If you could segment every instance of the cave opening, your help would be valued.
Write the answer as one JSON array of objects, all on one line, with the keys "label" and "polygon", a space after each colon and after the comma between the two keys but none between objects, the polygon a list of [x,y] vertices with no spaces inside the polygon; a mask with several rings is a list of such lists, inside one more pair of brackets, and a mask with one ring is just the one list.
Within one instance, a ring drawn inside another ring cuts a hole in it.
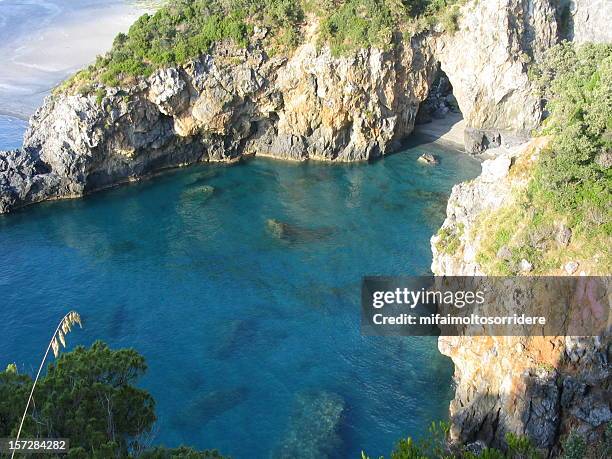
[{"label": "cave opening", "polygon": [[447,140],[459,144],[463,144],[463,116],[456,98],[453,92],[453,87],[447,75],[438,63],[436,72],[427,97],[419,106],[415,121],[415,131],[439,139]]},{"label": "cave opening", "polygon": [[427,124],[445,118],[449,116],[457,118],[462,117],[458,103],[453,93],[453,88],[448,77],[438,62],[436,73],[427,98],[420,104],[415,121],[417,125]]}]

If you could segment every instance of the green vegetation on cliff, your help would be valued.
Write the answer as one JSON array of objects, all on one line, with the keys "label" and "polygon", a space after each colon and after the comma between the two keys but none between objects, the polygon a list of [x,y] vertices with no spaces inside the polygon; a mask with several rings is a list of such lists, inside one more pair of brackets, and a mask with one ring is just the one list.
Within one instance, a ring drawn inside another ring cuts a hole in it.
[{"label": "green vegetation on cliff", "polygon": [[458,5],[463,2],[456,0],[349,0],[334,2],[330,1],[322,3],[335,4],[332,8],[321,13],[321,42],[329,44],[334,55],[341,55],[361,47],[372,46],[386,48],[392,44],[394,33],[401,32],[408,37],[413,33],[434,26],[437,22],[441,22],[445,28],[453,31],[457,28],[458,12]]},{"label": "green vegetation on cliff", "polygon": [[458,6],[463,0],[170,0],[153,15],[145,14],[132,25],[127,34],[122,33],[117,36],[110,51],[105,56],[99,56],[94,64],[83,70],[59,87],[58,91],[69,90],[88,94],[96,81],[112,87],[133,82],[134,77],[147,76],[160,67],[181,64],[211,50],[213,44],[228,40],[238,47],[247,47],[256,27],[266,30],[260,34],[269,53],[288,52],[300,43],[309,25],[319,24],[319,44],[328,44],[336,55],[371,46],[385,48],[391,46],[393,33],[407,30],[407,24],[413,24],[412,31],[422,30],[440,21],[448,28],[455,28],[458,15]]},{"label": "green vegetation on cliff", "polygon": [[[505,453],[498,449],[483,447],[481,451],[474,452],[460,445],[452,445],[448,443],[449,424],[445,422],[431,423],[426,435],[418,441],[410,437],[399,441],[390,455],[390,459],[518,459],[543,459],[544,455],[539,452],[528,438],[510,433],[506,435]],[[362,453],[362,459],[371,459],[367,454]],[[385,459],[381,455],[380,459]]]},{"label": "green vegetation on cliff", "polygon": [[[399,441],[390,455],[389,459],[542,459],[547,456],[544,451],[539,451],[528,437],[508,433],[505,437],[505,444],[503,450],[488,447],[474,448],[469,448],[464,445],[452,445],[448,443],[449,424],[445,422],[431,423],[427,434],[419,440],[408,437]],[[612,423],[608,423],[600,441],[587,445],[585,439],[580,434],[573,432],[566,436],[561,443],[561,454],[554,456],[563,459],[602,459],[611,457],[612,451]],[[362,459],[372,459],[363,452],[362,452]],[[385,459],[381,455],[380,459]]]},{"label": "green vegetation on cliff", "polygon": [[[511,274],[516,272],[519,260],[526,259],[534,265],[534,274],[551,272],[561,268],[561,264],[570,260],[579,261],[581,269],[594,273],[609,273],[612,269],[610,242],[612,235],[612,92],[612,44],[588,44],[578,47],[565,42],[551,49],[542,63],[532,69],[531,77],[541,94],[549,113],[540,134],[550,136],[549,146],[542,153],[535,167],[519,163],[514,165],[511,173],[521,174],[528,184],[516,191],[513,203],[490,215],[484,217],[479,227],[485,232],[478,259],[486,272],[492,274]],[[503,246],[512,254],[503,261],[497,254]]]}]

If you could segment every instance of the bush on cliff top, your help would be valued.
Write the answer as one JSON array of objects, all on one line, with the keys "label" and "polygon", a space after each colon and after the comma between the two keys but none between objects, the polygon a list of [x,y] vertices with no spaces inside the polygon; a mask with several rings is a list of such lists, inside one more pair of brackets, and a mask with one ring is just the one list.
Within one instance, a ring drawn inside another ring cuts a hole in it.
[{"label": "bush on cliff top", "polygon": [[[509,459],[540,459],[544,457],[536,448],[528,437],[507,433],[506,438],[506,452],[493,448],[485,448],[476,454],[459,445],[450,445],[447,439],[450,426],[447,422],[431,423],[426,436],[416,441],[409,437],[398,442],[390,455],[390,459]],[[363,451],[361,459],[371,459]],[[385,459],[381,455],[378,459]]]},{"label": "bush on cliff top", "polygon": [[[550,49],[543,62],[532,69],[531,76],[542,97],[549,115],[541,130],[542,134],[551,136],[550,147],[543,152],[535,168],[525,167],[529,184],[514,194],[514,203],[484,217],[479,226],[484,233],[478,260],[488,274],[512,274],[517,272],[519,261],[524,258],[534,265],[533,274],[544,274],[561,268],[561,264],[571,260],[580,261],[580,268],[593,273],[608,274],[612,268],[610,241],[612,234],[612,78],[612,44],[588,44],[577,47],[567,42]],[[556,242],[555,237],[562,225],[572,230],[571,240],[568,246]],[[500,260],[496,252],[505,245],[512,253],[510,259]],[[514,170],[522,168],[520,164],[515,164]]]},{"label": "bush on cliff top", "polygon": [[583,223],[588,226],[603,225],[608,235],[612,234],[612,222],[608,213],[606,219],[597,219],[596,214],[610,212],[609,205],[612,200],[612,97],[612,44],[589,44],[576,48],[567,42],[551,49],[543,63],[535,71],[535,76],[550,115],[545,122],[542,132],[553,136],[550,151],[541,159],[532,191],[553,204],[557,210],[575,212],[575,224]]},{"label": "bush on cliff top", "polygon": [[[264,42],[270,53],[288,51],[298,45],[304,33],[302,29],[307,15],[317,17],[320,23],[320,44],[329,43],[335,55],[370,46],[386,47],[391,45],[392,31],[401,29],[401,25],[415,17],[428,18],[425,22],[430,25],[435,22],[434,18],[448,7],[459,3],[463,0],[170,0],[153,15],[145,14],[132,25],[127,34],[121,32],[115,39],[111,50],[105,56],[99,56],[95,63],[86,70],[80,72],[57,89],[59,93],[70,88],[73,92],[89,93],[95,80],[112,87],[129,82],[133,77],[148,76],[158,67],[180,64],[209,51],[216,42],[228,40],[241,47],[246,47],[255,26],[265,27],[269,30]],[[449,17],[456,17],[451,14],[439,19],[446,24]]]}]

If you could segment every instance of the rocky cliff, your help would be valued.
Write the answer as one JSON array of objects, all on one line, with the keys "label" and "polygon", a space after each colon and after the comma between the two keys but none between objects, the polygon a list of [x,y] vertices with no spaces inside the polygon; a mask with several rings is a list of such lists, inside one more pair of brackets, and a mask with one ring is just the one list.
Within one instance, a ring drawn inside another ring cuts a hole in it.
[{"label": "rocky cliff", "polygon": [[[455,368],[456,393],[450,407],[453,440],[463,443],[481,441],[489,445],[504,447],[506,433],[525,435],[532,439],[536,446],[556,456],[561,440],[571,432],[577,432],[595,444],[612,418],[612,377],[610,369],[612,342],[611,338],[539,337],[499,337],[461,336],[439,338],[439,350],[453,360]],[[537,160],[549,139],[540,138],[504,152],[495,159],[484,161],[482,174],[473,181],[454,186],[447,208],[447,216],[440,233],[432,238],[433,263],[432,270],[436,275],[489,275],[477,258],[486,233],[481,226],[483,216],[494,213],[510,203],[518,191],[526,186],[527,171]],[[444,235],[452,235],[457,240],[451,251],[445,250]],[[563,264],[550,274],[564,274]],[[499,292],[500,298],[509,298],[508,292]],[[561,238],[557,238],[556,244],[567,243]],[[559,224],[559,235],[564,227]],[[594,273],[583,271],[586,275]]]},{"label": "rocky cliff", "polygon": [[609,26],[609,18],[612,17],[612,3],[608,0],[557,0],[556,5],[559,19],[560,33],[562,38],[576,43],[595,42],[612,42],[612,31]]},{"label": "rocky cliff", "polygon": [[[506,433],[510,432],[529,436],[538,447],[555,457],[559,452],[560,445],[569,432],[576,432],[586,438],[589,445],[595,445],[612,420],[610,363],[612,343],[608,335],[602,338],[549,337],[532,338],[520,337],[446,337],[439,340],[440,351],[451,357],[455,365],[456,394],[450,408],[452,423],[451,437],[462,444],[480,440],[487,444],[503,447]],[[532,171],[549,139],[539,138],[517,146],[496,149],[498,158],[483,162],[481,175],[475,180],[454,187],[448,203],[446,219],[439,233],[432,238],[433,263],[432,270],[436,275],[500,275],[490,270],[491,266],[502,262],[518,274],[533,274],[534,265],[527,258],[513,260],[513,254],[505,244],[492,252],[493,262],[482,257],[484,248],[492,234],[489,227],[506,212],[526,203],[517,201],[517,196],[524,196]],[[554,13],[557,18],[557,35],[581,43],[587,41],[609,42],[608,29],[600,25],[601,15],[610,6],[594,0],[550,2],[552,3],[523,2],[527,7],[522,11],[540,25],[523,37],[536,37],[532,55],[523,59],[536,59],[553,31],[548,20],[541,19]],[[572,233],[563,221],[548,221],[546,234],[532,234],[531,243],[557,254],[570,253],[583,259],[550,257],[554,263],[537,274],[556,275],[577,275],[602,274],[597,260],[585,258],[583,248],[572,249]],[[504,133],[486,129],[486,120],[480,120],[482,131],[466,130],[466,144],[473,141],[476,150],[494,138],[493,146],[502,145]],[[528,124],[534,105],[524,97],[526,111],[515,120]],[[499,297],[506,298],[508,292],[499,292]],[[461,97],[456,88],[455,96],[461,103]]]},{"label": "rocky cliff", "polygon": [[244,155],[255,154],[293,160],[318,159],[338,161],[366,160],[387,153],[411,132],[420,101],[425,98],[434,75],[435,63],[432,53],[419,42],[397,46],[389,51],[372,49],[362,50],[348,57],[334,58],[327,48],[319,49],[312,43],[303,44],[290,56],[269,57],[255,41],[247,50],[219,43],[213,53],[179,68],[166,68],[126,89],[100,88],[95,95],[57,95],[49,98],[31,119],[22,150],[5,153],[0,157],[0,211],[43,199],[74,196],[147,175],[157,170],[203,161],[233,161]]},{"label": "rocky cliff", "polygon": [[179,67],[162,68],[149,78],[142,78],[121,89],[98,84],[88,95],[56,93],[32,116],[22,150],[0,154],[0,212],[41,200],[71,197],[139,178],[159,170],[202,161],[234,161],[244,155],[259,155],[294,160],[316,159],[335,161],[368,160],[395,150],[412,131],[420,102],[427,96],[440,64],[452,83],[459,106],[467,121],[466,149],[477,153],[491,146],[516,143],[538,124],[542,115],[538,99],[533,96],[527,74],[527,64],[558,39],[559,14],[549,0],[468,1],[461,9],[456,33],[439,28],[410,37],[398,33],[388,50],[364,49],[335,58],[327,47],[318,45],[316,20],[310,17],[304,26],[304,42],[288,55],[268,56],[261,43],[269,31],[255,27],[246,49],[218,43],[210,53]]}]

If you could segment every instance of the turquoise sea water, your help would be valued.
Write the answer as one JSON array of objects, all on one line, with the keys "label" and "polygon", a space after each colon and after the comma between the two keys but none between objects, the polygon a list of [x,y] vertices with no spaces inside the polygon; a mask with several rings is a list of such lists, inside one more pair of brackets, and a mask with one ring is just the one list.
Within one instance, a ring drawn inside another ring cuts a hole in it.
[{"label": "turquoise sea water", "polygon": [[[170,172],[149,181],[100,193],[84,199],[42,204],[0,218],[0,368],[14,361],[22,371],[33,371],[57,320],[69,309],[77,309],[84,318],[84,328],[69,335],[69,346],[101,339],[116,347],[134,347],[146,357],[150,369],[140,383],[156,398],[158,419],[154,443],[215,448],[237,459],[266,458],[275,452],[292,450],[292,431],[304,438],[320,436],[331,458],[357,458],[363,448],[373,457],[388,453],[397,439],[408,434],[421,436],[430,421],[445,418],[452,393],[452,363],[438,352],[435,338],[373,338],[359,335],[360,282],[363,275],[421,274],[428,272],[431,261],[429,238],[442,222],[446,200],[453,184],[477,175],[480,165],[466,156],[423,144],[370,164],[334,165],[313,163],[293,164],[257,158],[231,167],[200,165]],[[329,405],[342,410],[335,438],[320,434],[320,426],[311,420],[329,416]],[[415,159],[426,150],[442,158],[438,167],[420,165]],[[271,231],[268,218],[285,224],[286,234]]]}]

